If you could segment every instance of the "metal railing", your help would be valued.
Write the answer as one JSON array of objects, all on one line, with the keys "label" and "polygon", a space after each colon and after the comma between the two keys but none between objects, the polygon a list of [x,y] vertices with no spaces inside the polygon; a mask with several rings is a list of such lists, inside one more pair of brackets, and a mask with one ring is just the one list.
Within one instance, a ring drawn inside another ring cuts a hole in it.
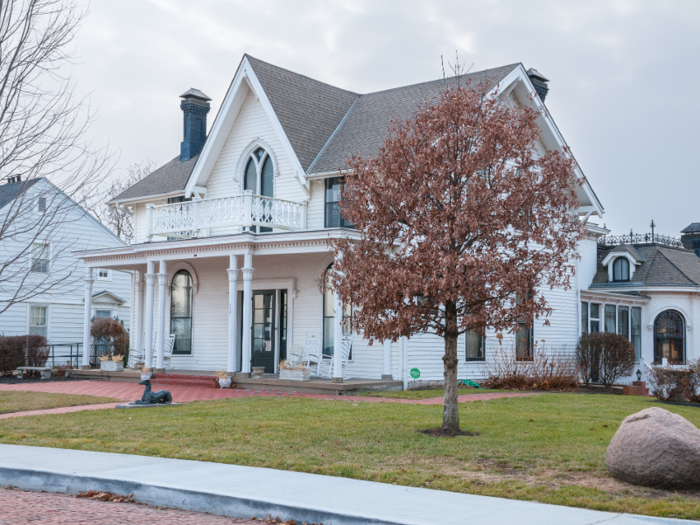
[{"label": "metal railing", "polygon": [[298,230],[306,228],[306,203],[302,203],[256,195],[251,192],[246,192],[240,196],[212,199],[194,200],[156,206],[151,204],[147,205],[148,240],[155,235],[162,235],[174,237],[184,237],[192,235],[207,236],[210,228],[235,227],[245,228],[262,227],[289,230]]},{"label": "metal railing", "polygon": [[652,233],[640,234],[636,234],[631,231],[630,234],[624,235],[606,235],[599,238],[597,243],[607,246],[614,246],[622,244],[659,244],[672,247],[684,248],[684,247],[680,239],[670,236]]},{"label": "metal railing", "polygon": [[[83,343],[66,343],[62,344],[52,344],[46,345],[49,351],[45,366],[55,367],[62,366],[73,368],[78,368],[82,365],[83,349]],[[123,344],[119,345],[110,345],[109,348],[101,344],[91,344],[89,362],[91,367],[100,367],[99,357],[109,353],[120,355],[128,355],[127,350],[127,345]],[[14,356],[0,355],[0,372],[7,373],[14,371],[18,366],[25,366],[21,357]]]}]

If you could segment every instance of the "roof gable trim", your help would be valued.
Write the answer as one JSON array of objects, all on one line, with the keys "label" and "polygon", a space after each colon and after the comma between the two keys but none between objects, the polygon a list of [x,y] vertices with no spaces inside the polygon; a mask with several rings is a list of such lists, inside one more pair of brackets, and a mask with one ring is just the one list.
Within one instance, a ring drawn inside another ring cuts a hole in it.
[{"label": "roof gable trim", "polygon": [[231,84],[213,124],[197,163],[188,181],[185,192],[188,197],[194,193],[195,186],[205,186],[239,113],[248,92],[252,92],[261,105],[285,151],[292,164],[296,176],[308,195],[308,182],[300,162],[272,106],[247,57],[244,56]]}]

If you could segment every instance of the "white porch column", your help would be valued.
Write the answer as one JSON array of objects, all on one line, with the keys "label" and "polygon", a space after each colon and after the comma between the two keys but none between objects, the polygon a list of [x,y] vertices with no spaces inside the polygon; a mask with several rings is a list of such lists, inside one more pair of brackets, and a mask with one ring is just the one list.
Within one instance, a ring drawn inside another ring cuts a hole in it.
[{"label": "white porch column", "polygon": [[230,375],[235,371],[236,363],[236,323],[237,301],[237,280],[238,276],[237,257],[231,254],[229,267],[227,270],[228,274],[229,290],[228,332],[228,360],[227,371]]},{"label": "white porch column", "polygon": [[338,294],[334,292],[334,336],[333,361],[332,382],[337,383],[343,383],[342,362],[342,335],[343,329],[342,325],[343,307],[342,303]]},{"label": "white porch column", "polygon": [[252,278],[254,269],[252,266],[252,254],[245,254],[244,259],[244,267],[242,268],[244,285],[243,310],[242,357],[242,377],[249,377],[251,370],[251,354],[252,316]]},{"label": "white porch column", "polygon": [[401,363],[401,378],[403,382],[403,389],[407,391],[408,385],[408,372],[409,368],[408,355],[408,339],[405,337],[401,337],[399,340],[400,347]]},{"label": "white porch column", "polygon": [[154,300],[155,270],[155,266],[154,262],[150,261],[147,264],[147,272],[145,276],[146,282],[146,325],[144,362],[147,369],[151,369],[153,354],[153,320]]},{"label": "white porch column", "polygon": [[392,373],[391,360],[392,340],[386,340],[383,342],[384,358],[384,364],[383,371],[382,380],[393,380]]},{"label": "white porch column", "polygon": [[85,283],[85,300],[84,323],[83,346],[83,351],[81,369],[90,369],[90,360],[89,362],[91,346],[91,321],[92,291],[94,279],[93,276],[93,268],[87,267],[84,279]]},{"label": "white porch column", "polygon": [[158,330],[157,353],[156,373],[164,373],[164,358],[165,336],[166,293],[166,289],[168,277],[166,261],[162,260],[159,263],[158,283],[159,285],[159,297]]},{"label": "white porch column", "polygon": [[144,313],[143,309],[144,279],[143,272],[139,271],[138,274],[138,279],[135,283],[136,307],[134,329],[135,333],[133,338],[134,344],[132,350],[139,354],[141,351],[143,344],[142,338],[143,336],[143,317]]}]

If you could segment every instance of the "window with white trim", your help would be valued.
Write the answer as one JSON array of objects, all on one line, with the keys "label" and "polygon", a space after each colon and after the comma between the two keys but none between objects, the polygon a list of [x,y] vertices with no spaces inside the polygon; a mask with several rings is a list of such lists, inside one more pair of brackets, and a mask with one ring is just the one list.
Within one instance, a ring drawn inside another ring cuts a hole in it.
[{"label": "window with white trim", "polygon": [[47,312],[48,308],[45,306],[30,306],[29,335],[39,335],[47,338]]},{"label": "window with white trim", "polygon": [[96,274],[96,279],[99,280],[106,281],[110,281],[111,279],[111,270],[102,268],[98,268]]},{"label": "window with white trim", "polygon": [[111,316],[111,310],[99,309],[98,308],[95,312],[95,317],[98,318],[110,318]]},{"label": "window with white trim", "polygon": [[50,247],[48,243],[44,242],[34,242],[31,247],[31,264],[30,271],[34,273],[48,274],[50,270]]}]

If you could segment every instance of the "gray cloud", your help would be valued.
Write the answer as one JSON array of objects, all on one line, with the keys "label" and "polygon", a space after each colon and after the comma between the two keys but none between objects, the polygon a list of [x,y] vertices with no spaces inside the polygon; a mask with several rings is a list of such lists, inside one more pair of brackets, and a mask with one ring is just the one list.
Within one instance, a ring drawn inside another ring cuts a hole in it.
[{"label": "gray cloud", "polygon": [[664,233],[674,234],[700,216],[694,205],[699,180],[695,159],[700,109],[697,93],[700,47],[700,3],[693,0],[661,1],[606,0],[581,2],[504,0],[478,1],[386,1],[200,0],[196,3],[176,0],[94,0],[76,43],[79,62],[74,69],[80,88],[99,107],[98,120],[92,130],[97,141],[107,140],[121,152],[120,167],[149,158],[163,164],[179,152],[181,121],[178,96],[190,87],[197,87],[213,98],[216,112],[243,53],[348,89],[365,92],[438,78],[441,74],[440,55],[452,61],[456,49],[462,62],[477,70],[514,62],[534,67],[551,79],[548,107],[607,210],[604,222],[616,232],[645,231],[652,217]]}]

